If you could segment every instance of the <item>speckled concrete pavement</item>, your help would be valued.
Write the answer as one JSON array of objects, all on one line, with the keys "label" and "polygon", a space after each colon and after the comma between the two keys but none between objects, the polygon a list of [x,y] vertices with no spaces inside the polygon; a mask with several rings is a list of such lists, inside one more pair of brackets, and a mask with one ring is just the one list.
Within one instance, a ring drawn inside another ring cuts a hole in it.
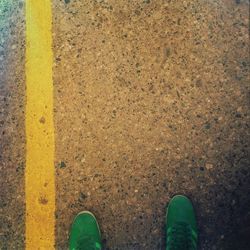
[{"label": "speckled concrete pavement", "polygon": [[[138,0],[134,1],[122,0],[69,0],[65,1],[53,0],[54,80],[54,113],[56,137],[56,220],[56,249],[67,249],[68,230],[74,216],[81,210],[90,210],[95,213],[100,223],[105,249],[134,250],[164,250],[164,217],[166,204],[174,194],[183,193],[191,198],[196,208],[200,232],[199,249],[210,250],[230,249],[241,250],[248,249],[250,232],[249,135],[249,46],[248,42],[249,2],[241,0],[194,0],[186,1]],[[0,194],[0,249],[24,249],[24,210],[25,206],[23,181],[25,160],[24,108],[25,100],[24,57],[24,10],[23,1],[13,1],[1,0],[0,29],[0,155],[1,159]]]},{"label": "speckled concrete pavement", "polygon": [[22,1],[8,0],[0,0],[0,250],[13,249],[24,249],[24,211],[25,207],[24,196],[24,179],[25,157],[25,131],[24,127],[25,91],[25,56],[24,12],[24,6]]}]

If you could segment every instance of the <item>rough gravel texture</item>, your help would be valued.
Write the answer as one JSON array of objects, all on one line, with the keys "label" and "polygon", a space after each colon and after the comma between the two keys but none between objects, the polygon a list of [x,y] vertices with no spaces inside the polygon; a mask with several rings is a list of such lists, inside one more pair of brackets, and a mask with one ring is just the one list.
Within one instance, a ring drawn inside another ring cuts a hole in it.
[{"label": "rough gravel texture", "polygon": [[74,216],[81,210],[90,210],[95,213],[100,223],[103,234],[105,249],[137,250],[135,249],[152,250],[164,249],[164,225],[165,205],[174,194],[184,193],[192,199],[197,211],[200,233],[199,249],[247,249],[247,238],[250,232],[249,197],[249,81],[248,10],[249,6],[247,1],[119,1],[72,1],[67,3],[54,1],[54,41],[55,63],[54,69],[56,137],[57,157],[57,249],[66,249],[69,226]]},{"label": "rough gravel texture", "polygon": [[0,250],[19,249],[24,249],[24,210],[25,206],[24,199],[24,179],[25,157],[25,141],[24,118],[25,93],[24,66],[25,37],[24,36],[24,16],[23,10],[24,6],[22,1],[8,0],[0,0]]}]

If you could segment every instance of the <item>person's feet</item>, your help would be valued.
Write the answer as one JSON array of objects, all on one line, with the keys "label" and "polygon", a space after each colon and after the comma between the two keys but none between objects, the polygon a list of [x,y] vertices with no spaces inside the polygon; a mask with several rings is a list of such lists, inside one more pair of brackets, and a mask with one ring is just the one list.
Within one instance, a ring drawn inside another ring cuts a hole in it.
[{"label": "person's feet", "polygon": [[[167,243],[166,250],[197,250],[197,228],[195,214],[194,209],[191,202],[187,197],[181,195],[177,195],[172,198],[168,206],[167,210],[166,219],[166,223]],[[86,211],[78,214],[74,220],[71,227],[69,243],[69,250],[101,250],[101,235],[99,227],[95,217],[92,213]]]},{"label": "person's feet", "polygon": [[80,212],[75,218],[71,227],[70,233],[69,244],[69,249],[72,250],[100,250],[101,248],[101,235],[100,231],[99,226],[95,217],[93,214],[87,211],[83,211],[85,212]]},{"label": "person's feet", "polygon": [[180,195],[175,195],[171,200],[169,204],[167,209],[166,220],[166,233],[167,235],[166,250],[197,250],[197,233],[198,235],[194,209],[191,202],[187,197]]}]

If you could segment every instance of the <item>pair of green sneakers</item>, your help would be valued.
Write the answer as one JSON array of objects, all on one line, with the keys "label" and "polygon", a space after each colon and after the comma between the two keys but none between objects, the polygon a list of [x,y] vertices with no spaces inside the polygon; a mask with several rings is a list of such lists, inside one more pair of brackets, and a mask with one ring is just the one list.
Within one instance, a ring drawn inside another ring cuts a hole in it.
[{"label": "pair of green sneakers", "polygon": [[[168,206],[166,216],[166,250],[193,250],[197,249],[197,228],[194,209],[191,202],[187,197],[180,195],[175,195],[171,200]],[[99,226],[95,217],[92,213],[86,211],[78,214],[74,220],[70,231],[69,248],[71,250],[101,250],[101,235],[100,231]]]}]

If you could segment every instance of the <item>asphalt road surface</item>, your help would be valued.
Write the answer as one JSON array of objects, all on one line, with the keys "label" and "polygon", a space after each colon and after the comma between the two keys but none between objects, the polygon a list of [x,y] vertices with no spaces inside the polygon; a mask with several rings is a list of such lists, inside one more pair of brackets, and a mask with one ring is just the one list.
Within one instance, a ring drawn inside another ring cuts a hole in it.
[{"label": "asphalt road surface", "polygon": [[[104,250],[161,250],[165,248],[164,221],[166,204],[174,194],[186,194],[193,202],[196,210],[199,228],[199,250],[247,250],[249,246],[250,225],[249,116],[249,82],[249,0],[192,0],[188,1],[142,0],[52,0],[53,77],[55,148],[54,170],[56,203],[55,221],[55,237],[56,249],[67,249],[69,227],[75,215],[82,210],[91,210],[99,220],[103,238]],[[26,156],[25,109],[26,101],[25,50],[27,46],[25,39],[25,2],[21,0],[0,0],[0,249],[25,249],[25,176]]]}]

